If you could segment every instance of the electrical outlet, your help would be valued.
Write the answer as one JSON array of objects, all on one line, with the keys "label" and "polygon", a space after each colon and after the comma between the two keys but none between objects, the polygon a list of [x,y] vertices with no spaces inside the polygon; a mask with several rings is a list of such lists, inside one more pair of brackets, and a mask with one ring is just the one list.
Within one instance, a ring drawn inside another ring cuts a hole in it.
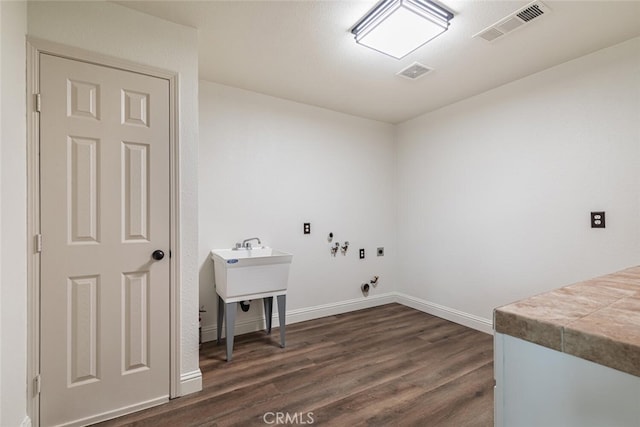
[{"label": "electrical outlet", "polygon": [[384,247],[378,247],[377,250],[377,256],[384,256]]},{"label": "electrical outlet", "polygon": [[303,230],[304,234],[310,234],[311,230],[310,232],[311,228],[310,223],[304,223],[303,226]]},{"label": "electrical outlet", "polygon": [[591,228],[605,228],[605,214],[604,210],[599,212],[591,212]]},{"label": "electrical outlet", "polygon": [[365,250],[366,249],[363,248],[359,249],[359,257],[360,259],[364,259],[365,257]]}]

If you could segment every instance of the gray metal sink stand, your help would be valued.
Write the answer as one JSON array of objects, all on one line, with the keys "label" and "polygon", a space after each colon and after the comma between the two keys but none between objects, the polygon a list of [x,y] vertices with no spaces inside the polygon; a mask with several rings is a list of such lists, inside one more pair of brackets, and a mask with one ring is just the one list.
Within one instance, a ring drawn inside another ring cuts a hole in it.
[{"label": "gray metal sink stand", "polygon": [[[226,303],[220,295],[218,295],[217,332],[217,343],[221,342],[222,329],[224,321],[226,327],[225,331],[226,337],[226,358],[227,362],[232,361],[232,356],[234,337],[235,318],[237,309],[237,305],[239,301]],[[276,295],[279,320],[280,326],[279,325],[281,349],[285,347],[285,337],[286,321],[285,317],[286,309],[286,294],[281,293]],[[264,306],[266,325],[266,333],[270,335],[272,324],[273,296],[266,296],[262,298]],[[247,297],[246,301],[253,298]]]}]

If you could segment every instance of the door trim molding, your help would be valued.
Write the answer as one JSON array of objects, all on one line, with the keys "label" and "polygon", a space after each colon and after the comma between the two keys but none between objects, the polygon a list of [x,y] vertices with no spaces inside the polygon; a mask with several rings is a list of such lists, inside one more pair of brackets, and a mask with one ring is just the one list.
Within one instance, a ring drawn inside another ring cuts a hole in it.
[{"label": "door trim molding", "polygon": [[40,234],[40,211],[39,114],[36,110],[35,95],[39,93],[39,82],[40,72],[39,55],[43,53],[74,60],[161,78],[169,81],[170,205],[170,364],[170,389],[168,393],[171,398],[178,397],[180,393],[181,371],[181,355],[180,264],[181,251],[180,244],[180,147],[178,106],[179,92],[179,76],[177,72],[161,69],[82,49],[27,36],[27,251],[27,348],[27,406],[28,414],[34,426],[39,426],[39,414],[40,398],[37,388],[37,381],[40,371],[40,254],[37,250],[36,236]]}]

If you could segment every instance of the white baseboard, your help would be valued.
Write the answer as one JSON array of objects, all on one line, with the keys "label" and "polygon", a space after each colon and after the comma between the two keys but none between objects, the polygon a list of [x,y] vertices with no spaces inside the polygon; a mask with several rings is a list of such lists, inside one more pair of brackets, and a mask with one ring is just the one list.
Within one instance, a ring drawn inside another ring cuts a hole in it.
[{"label": "white baseboard", "polygon": [[489,334],[493,334],[493,325],[492,320],[486,319],[445,306],[417,298],[401,293],[396,293],[396,302],[406,306],[453,322]]},{"label": "white baseboard", "polygon": [[[390,292],[384,294],[343,301],[287,311],[287,324],[291,324],[373,307],[391,303],[397,303],[489,334],[493,333],[492,321],[464,312],[397,292]],[[235,336],[265,329],[265,318],[261,313],[260,317],[236,321],[235,330]],[[202,342],[216,341],[217,337],[217,324],[202,326]],[[280,323],[276,312],[271,326],[278,327]],[[225,335],[223,330],[221,336]]]},{"label": "white baseboard", "polygon": [[395,297],[395,291],[390,293],[349,300],[300,309],[298,309],[287,312],[287,324],[292,323],[296,323],[315,319],[344,313],[378,306],[396,302]]},{"label": "white baseboard", "polygon": [[193,371],[181,374],[180,379],[179,392],[179,396],[184,396],[191,393],[197,392],[202,390],[202,374],[199,369]]},{"label": "white baseboard", "polygon": [[[234,331],[235,331],[235,336],[241,335],[265,329],[265,320],[263,315],[259,318],[253,318],[240,320],[236,320]],[[204,342],[217,341],[217,322],[212,325],[202,326],[202,341]],[[276,327],[280,324],[277,319],[278,315],[275,315],[271,326]],[[225,332],[223,327],[222,333],[222,337],[225,337]]]},{"label": "white baseboard", "polygon": [[[358,310],[377,306],[395,302],[395,293],[384,294],[321,305],[287,311],[286,315],[287,319],[287,324],[291,324]],[[259,317],[240,321],[236,321],[235,330],[235,336],[240,335],[265,329],[265,319],[263,314]],[[217,324],[203,326],[202,331],[202,338],[203,342],[215,341],[217,338]],[[272,327],[279,327],[279,318],[274,306],[274,315],[272,323]],[[225,336],[224,329],[221,336]]]}]

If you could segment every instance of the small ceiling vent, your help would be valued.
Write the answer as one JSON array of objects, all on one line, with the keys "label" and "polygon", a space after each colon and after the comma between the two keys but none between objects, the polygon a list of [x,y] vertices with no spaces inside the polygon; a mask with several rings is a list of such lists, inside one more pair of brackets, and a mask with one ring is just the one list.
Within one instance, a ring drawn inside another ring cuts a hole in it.
[{"label": "small ceiling vent", "polygon": [[540,1],[535,1],[531,3],[495,23],[472,36],[474,38],[481,38],[489,42],[496,40],[509,33],[542,16],[551,12],[551,10],[545,4]]},{"label": "small ceiling vent", "polygon": [[433,70],[417,62],[414,63],[397,73],[397,75],[408,79],[414,80],[418,78],[423,76],[432,71]]},{"label": "small ceiling vent", "polygon": [[532,5],[517,13],[516,16],[526,22],[536,18],[546,13],[541,9],[541,5],[534,2]]}]

